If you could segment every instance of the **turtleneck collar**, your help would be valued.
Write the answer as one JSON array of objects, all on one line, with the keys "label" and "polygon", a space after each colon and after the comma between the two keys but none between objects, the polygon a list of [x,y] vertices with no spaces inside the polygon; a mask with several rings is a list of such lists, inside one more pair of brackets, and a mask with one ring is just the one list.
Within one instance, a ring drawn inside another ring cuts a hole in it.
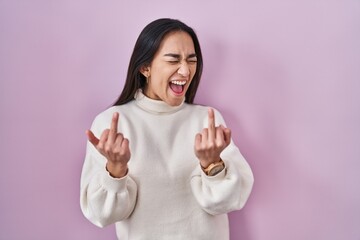
[{"label": "turtleneck collar", "polygon": [[181,109],[184,105],[185,98],[183,101],[180,105],[176,106],[171,106],[164,102],[165,101],[151,99],[144,95],[141,89],[138,89],[134,96],[136,104],[142,109],[148,112],[156,114],[163,114],[172,113],[177,111]]}]

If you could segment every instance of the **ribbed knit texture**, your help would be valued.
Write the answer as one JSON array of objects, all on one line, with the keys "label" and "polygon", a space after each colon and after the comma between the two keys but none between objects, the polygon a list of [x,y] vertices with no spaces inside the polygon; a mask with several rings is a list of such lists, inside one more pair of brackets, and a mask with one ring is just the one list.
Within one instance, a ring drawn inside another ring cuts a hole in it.
[{"label": "ribbed knit texture", "polygon": [[[226,168],[216,176],[210,178],[204,174],[194,153],[194,142],[196,133],[201,132],[207,125],[208,118],[207,107],[184,103],[176,107],[170,106],[163,102],[149,99],[138,90],[135,100],[124,105],[111,107],[96,117],[91,128],[95,135],[99,138],[103,130],[110,127],[112,116],[115,111],[120,113],[118,130],[130,141],[131,156],[128,175],[120,179],[112,178],[105,169],[106,159],[88,142],[81,180],[81,208],[84,214],[91,222],[100,227],[115,223],[118,239],[123,240],[202,240],[229,240],[229,227],[227,213],[242,208],[250,195],[253,183],[253,176],[249,166],[233,142],[222,152],[221,157],[225,161]],[[225,123],[219,112],[215,111],[216,125]]]}]

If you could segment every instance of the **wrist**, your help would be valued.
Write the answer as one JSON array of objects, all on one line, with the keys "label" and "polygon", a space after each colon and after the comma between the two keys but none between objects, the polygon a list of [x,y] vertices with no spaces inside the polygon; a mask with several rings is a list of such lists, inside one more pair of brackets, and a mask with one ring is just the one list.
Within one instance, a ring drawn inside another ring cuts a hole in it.
[{"label": "wrist", "polygon": [[114,164],[108,161],[106,165],[106,169],[109,173],[111,177],[116,178],[121,178],[127,175],[128,171],[128,167],[127,164]]},{"label": "wrist", "polygon": [[214,176],[221,172],[225,167],[225,164],[221,158],[219,161],[215,162],[212,163],[205,168],[200,164],[203,171],[206,175],[210,176]]},{"label": "wrist", "polygon": [[200,165],[202,169],[206,169],[207,168],[212,164],[222,161],[222,160],[219,156],[219,158],[211,160],[205,159],[206,160],[201,160],[200,158]]}]

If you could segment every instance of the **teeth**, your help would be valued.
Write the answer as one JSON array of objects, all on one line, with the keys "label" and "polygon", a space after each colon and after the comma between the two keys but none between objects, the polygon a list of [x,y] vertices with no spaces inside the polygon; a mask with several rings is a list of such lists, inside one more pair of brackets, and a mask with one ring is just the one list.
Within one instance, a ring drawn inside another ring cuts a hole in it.
[{"label": "teeth", "polygon": [[179,85],[185,85],[186,83],[186,81],[170,81],[174,84]]}]

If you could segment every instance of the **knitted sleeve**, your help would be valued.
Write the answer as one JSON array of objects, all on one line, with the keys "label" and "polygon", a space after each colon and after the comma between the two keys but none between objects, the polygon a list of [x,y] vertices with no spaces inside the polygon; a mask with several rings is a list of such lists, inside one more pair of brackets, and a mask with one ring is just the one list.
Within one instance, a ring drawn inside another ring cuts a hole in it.
[{"label": "knitted sleeve", "polygon": [[[82,171],[80,193],[80,203],[81,209],[86,218],[99,227],[103,227],[125,219],[131,214],[136,204],[137,186],[133,179],[129,175],[129,174],[120,179],[112,178],[106,170],[106,158],[102,156],[89,141],[87,145],[86,155]],[[91,129],[95,134],[99,136],[100,131],[95,120]]]},{"label": "knitted sleeve", "polygon": [[[208,176],[201,170],[200,163],[192,173],[191,180],[191,185],[192,191],[197,201],[203,210],[213,215],[222,214],[241,209],[245,204],[251,192],[254,180],[252,172],[250,167],[240,152],[237,146],[236,146],[231,139],[231,143],[223,151],[220,156],[225,163],[225,169],[215,176]],[[224,120],[219,112],[215,111],[216,125],[222,124],[226,127]],[[204,126],[207,126],[207,120],[205,120]]]}]

